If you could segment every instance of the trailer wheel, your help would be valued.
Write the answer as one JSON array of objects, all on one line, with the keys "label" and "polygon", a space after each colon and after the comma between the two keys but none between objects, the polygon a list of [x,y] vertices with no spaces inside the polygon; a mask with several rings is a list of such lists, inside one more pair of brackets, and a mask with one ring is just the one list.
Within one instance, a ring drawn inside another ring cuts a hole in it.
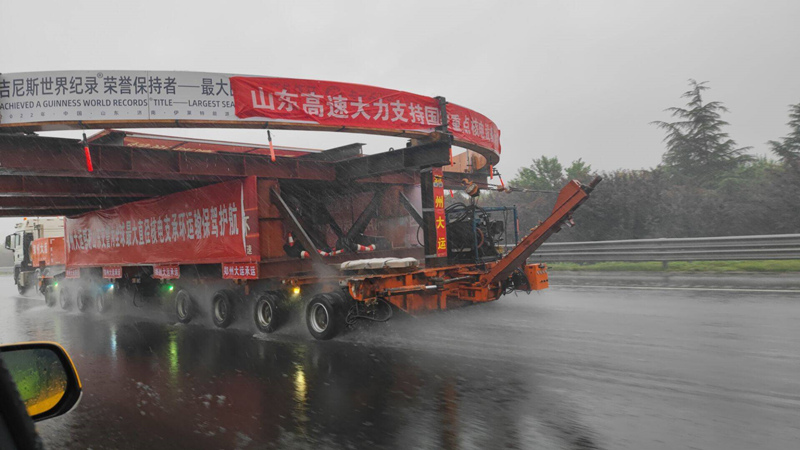
[{"label": "trailer wheel", "polygon": [[103,314],[108,311],[110,306],[111,300],[112,295],[110,291],[105,293],[101,292],[95,296],[95,307],[98,313]]},{"label": "trailer wheel", "polygon": [[57,295],[52,286],[47,286],[44,293],[45,301],[46,305],[49,307],[54,307],[57,299],[56,296]]},{"label": "trailer wheel", "polygon": [[191,297],[186,290],[180,289],[175,297],[176,314],[180,323],[188,323],[192,320],[194,313],[194,305]]},{"label": "trailer wheel", "polygon": [[273,293],[265,293],[260,296],[256,302],[254,313],[254,320],[257,328],[264,333],[270,333],[276,330],[279,326],[282,319],[282,314],[279,307],[280,297]]},{"label": "trailer wheel", "polygon": [[76,297],[76,305],[79,311],[84,312],[87,310],[91,301],[91,296],[87,289],[84,288],[79,291]]},{"label": "trailer wheel", "polygon": [[228,290],[221,290],[216,293],[212,299],[212,318],[215,325],[220,328],[227,328],[233,321],[233,304],[232,300],[233,296],[232,292]]},{"label": "trailer wheel", "polygon": [[19,294],[25,296],[28,292],[30,290],[30,286],[24,285],[21,282],[21,280],[18,280],[18,282],[17,286]]},{"label": "trailer wheel", "polygon": [[328,294],[319,294],[313,297],[306,308],[306,321],[308,329],[312,336],[318,340],[327,340],[333,338],[339,333],[343,320],[341,316],[341,295],[326,293]]},{"label": "trailer wheel", "polygon": [[71,300],[69,296],[69,289],[60,289],[58,295],[60,305],[63,310],[67,310],[71,309]]}]

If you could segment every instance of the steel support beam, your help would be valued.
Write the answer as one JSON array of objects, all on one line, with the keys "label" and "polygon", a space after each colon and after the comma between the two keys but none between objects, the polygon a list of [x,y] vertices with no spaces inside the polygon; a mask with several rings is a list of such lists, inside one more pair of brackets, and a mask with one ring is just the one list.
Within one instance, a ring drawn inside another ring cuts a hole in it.
[{"label": "steel support beam", "polygon": [[362,149],[365,144],[359,143],[355,143],[339,147],[334,148],[317,153],[311,153],[297,157],[298,159],[305,160],[332,162],[336,162],[358,157],[360,157],[363,153]]},{"label": "steel support beam", "polygon": [[310,258],[314,263],[325,264],[325,263],[311,239],[308,235],[287,204],[278,192],[274,188],[270,190],[271,200],[285,218],[288,225],[308,253]]},{"label": "steel support beam", "polygon": [[334,166],[326,162],[281,158],[273,163],[268,156],[260,155],[157,150],[125,146],[89,144],[94,170],[87,172],[83,148],[78,140],[18,135],[0,135],[0,175],[35,175],[104,178],[162,179],[185,180],[205,180],[220,181],[231,178],[250,176],[280,179],[335,180]]},{"label": "steel support beam", "polygon": [[443,141],[438,141],[366,156],[336,163],[336,179],[345,182],[407,170],[418,170],[422,168],[434,166],[441,166],[449,164],[450,146],[449,142]]},{"label": "steel support beam", "polygon": [[211,182],[195,181],[115,179],[67,177],[23,176],[8,175],[0,177],[0,197],[60,197],[83,198],[114,198],[118,197],[135,198],[147,198],[204,186]]},{"label": "steel support beam", "polygon": [[21,209],[10,209],[0,209],[0,217],[21,217],[28,216],[26,217],[35,216],[39,217],[62,216],[72,216],[96,210],[96,208],[72,209],[46,209],[48,208],[34,209],[29,208]]},{"label": "steel support beam", "polygon": [[0,209],[63,209],[108,208],[140,199],[136,197],[88,198],[82,197],[0,197]]},{"label": "steel support beam", "polygon": [[406,210],[420,227],[424,225],[423,219],[421,214],[415,207],[403,192],[400,192],[400,199],[401,203]]},{"label": "steel support beam", "polygon": [[381,187],[376,191],[367,207],[362,212],[353,224],[346,234],[345,238],[349,241],[351,241],[358,235],[364,233],[369,224],[376,215],[384,196],[385,188]]}]

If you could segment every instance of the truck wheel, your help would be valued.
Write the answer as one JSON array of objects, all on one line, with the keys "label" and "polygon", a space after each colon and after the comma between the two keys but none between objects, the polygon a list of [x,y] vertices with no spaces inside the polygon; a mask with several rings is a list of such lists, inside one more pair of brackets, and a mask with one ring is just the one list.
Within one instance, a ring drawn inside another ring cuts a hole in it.
[{"label": "truck wheel", "polygon": [[37,293],[43,293],[41,290],[43,286],[42,283],[42,274],[40,269],[36,269],[34,272],[34,280]]},{"label": "truck wheel", "polygon": [[191,297],[186,290],[180,289],[175,297],[175,304],[177,317],[180,323],[188,323],[192,320],[194,313],[194,305]]},{"label": "truck wheel", "polygon": [[81,289],[78,293],[76,297],[76,305],[79,311],[85,312],[89,306],[90,300],[91,302],[91,297],[87,289]]},{"label": "truck wheel", "polygon": [[21,284],[18,280],[17,288],[20,295],[26,295],[30,289],[30,286],[25,285]]},{"label": "truck wheel", "polygon": [[306,321],[308,329],[312,336],[318,340],[327,340],[336,336],[339,332],[342,324],[341,315],[340,296],[333,294],[318,294],[311,299],[306,309]]},{"label": "truck wheel", "polygon": [[62,309],[67,310],[71,309],[71,300],[69,294],[69,289],[60,289],[58,295],[59,299],[59,303]]},{"label": "truck wheel", "polygon": [[108,311],[111,301],[112,294],[109,292],[103,293],[101,292],[96,295],[94,300],[95,302],[95,307],[98,313],[103,314]]},{"label": "truck wheel", "polygon": [[48,286],[45,290],[44,294],[45,300],[46,305],[49,307],[54,307],[56,303],[57,298],[56,297],[57,295],[52,286]]},{"label": "truck wheel", "polygon": [[233,321],[233,301],[232,303],[233,293],[228,290],[221,290],[216,293],[212,299],[212,318],[215,325],[220,328],[227,328]]},{"label": "truck wheel", "polygon": [[257,328],[264,333],[270,333],[276,330],[280,324],[282,318],[282,314],[279,307],[280,297],[273,293],[265,293],[260,296],[256,302],[254,313],[254,320]]}]

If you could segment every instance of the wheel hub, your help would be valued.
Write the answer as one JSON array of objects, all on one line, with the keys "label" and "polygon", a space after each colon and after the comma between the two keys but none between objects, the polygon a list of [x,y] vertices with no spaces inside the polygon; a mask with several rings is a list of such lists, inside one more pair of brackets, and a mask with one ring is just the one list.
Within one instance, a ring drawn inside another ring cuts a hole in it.
[{"label": "wheel hub", "polygon": [[183,319],[187,317],[188,311],[188,303],[187,299],[183,296],[179,296],[177,300],[177,312],[180,318]]},{"label": "wheel hub", "polygon": [[228,311],[227,310],[227,304],[223,301],[217,301],[214,310],[215,316],[219,322],[224,321],[227,316]]},{"label": "wheel hub", "polygon": [[314,304],[312,308],[311,315],[311,324],[313,328],[316,332],[321,333],[325,331],[328,327],[330,320],[329,314],[326,308],[322,305],[318,304]]},{"label": "wheel hub", "polygon": [[273,315],[272,308],[268,302],[264,302],[258,310],[257,316],[259,321],[262,326],[266,327],[271,323]]}]

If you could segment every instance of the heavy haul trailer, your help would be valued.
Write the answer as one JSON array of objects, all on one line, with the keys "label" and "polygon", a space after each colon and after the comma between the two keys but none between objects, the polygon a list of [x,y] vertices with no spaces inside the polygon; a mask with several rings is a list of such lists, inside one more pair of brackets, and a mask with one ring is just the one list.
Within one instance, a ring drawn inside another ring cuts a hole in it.
[{"label": "heavy haul trailer", "polygon": [[[600,179],[585,187],[573,180],[562,189],[551,215],[505,254],[497,253],[469,263],[450,264],[452,257],[437,244],[431,254],[424,255],[424,247],[409,245],[421,227],[428,241],[435,242],[436,226],[446,226],[437,215],[436,198],[442,198],[442,177],[436,168],[419,172],[424,191],[428,177],[434,196],[423,204],[422,214],[417,213],[408,198],[420,189],[416,184],[375,183],[353,186],[335,182],[311,184],[247,177],[65,219],[66,272],[47,281],[43,288],[49,305],[57,298],[64,308],[74,303],[83,311],[92,303],[101,313],[125,296],[154,297],[172,304],[179,322],[190,322],[199,311],[208,311],[216,327],[227,327],[235,318],[251,311],[258,330],[271,333],[283,322],[288,305],[306,299],[305,318],[310,333],[317,339],[329,339],[357,319],[387,320],[395,309],[414,314],[495,300],[512,290],[538,290],[547,287],[546,269],[541,264],[526,264],[526,259],[547,238],[571,220],[572,215]],[[479,238],[485,241],[493,228],[514,227],[515,223],[498,225],[483,218],[476,219]],[[451,245],[456,237],[444,235]],[[419,264],[426,255],[428,264]]]},{"label": "heavy haul trailer", "polygon": [[[42,215],[65,215],[65,271],[41,281],[46,296],[83,309],[93,302],[101,311],[127,295],[165,300],[184,323],[206,310],[217,326],[226,327],[236,318],[252,313],[258,328],[269,333],[285,318],[285,306],[302,298],[308,331],[318,339],[332,338],[345,325],[359,319],[386,320],[396,309],[412,314],[495,300],[508,291],[539,289],[547,286],[546,268],[525,263],[528,256],[553,233],[571,222],[572,215],[600,179],[587,186],[572,181],[561,190],[552,214],[513,247],[507,234],[518,226],[505,211],[493,211],[473,204],[446,208],[444,189],[461,189],[474,195],[500,159],[500,132],[494,122],[472,110],[436,97],[349,83],[207,73],[148,71],[76,71],[0,74],[0,176],[7,191],[51,198],[6,197],[0,216],[39,207]],[[83,142],[32,135],[39,130],[107,128],[210,127],[310,130],[375,134],[412,139],[408,147],[366,157],[348,146],[316,154],[278,154],[270,142],[269,149],[191,150],[193,144],[149,146],[147,137],[110,132]],[[66,197],[48,187],[57,185],[76,193],[92,189],[85,200]],[[452,157],[452,146],[466,148],[482,159],[476,163],[470,158]],[[130,195],[152,198],[129,203],[104,194],[107,188],[120,198]],[[166,195],[145,188],[150,178],[173,193]],[[468,175],[447,172],[462,167]]]}]

